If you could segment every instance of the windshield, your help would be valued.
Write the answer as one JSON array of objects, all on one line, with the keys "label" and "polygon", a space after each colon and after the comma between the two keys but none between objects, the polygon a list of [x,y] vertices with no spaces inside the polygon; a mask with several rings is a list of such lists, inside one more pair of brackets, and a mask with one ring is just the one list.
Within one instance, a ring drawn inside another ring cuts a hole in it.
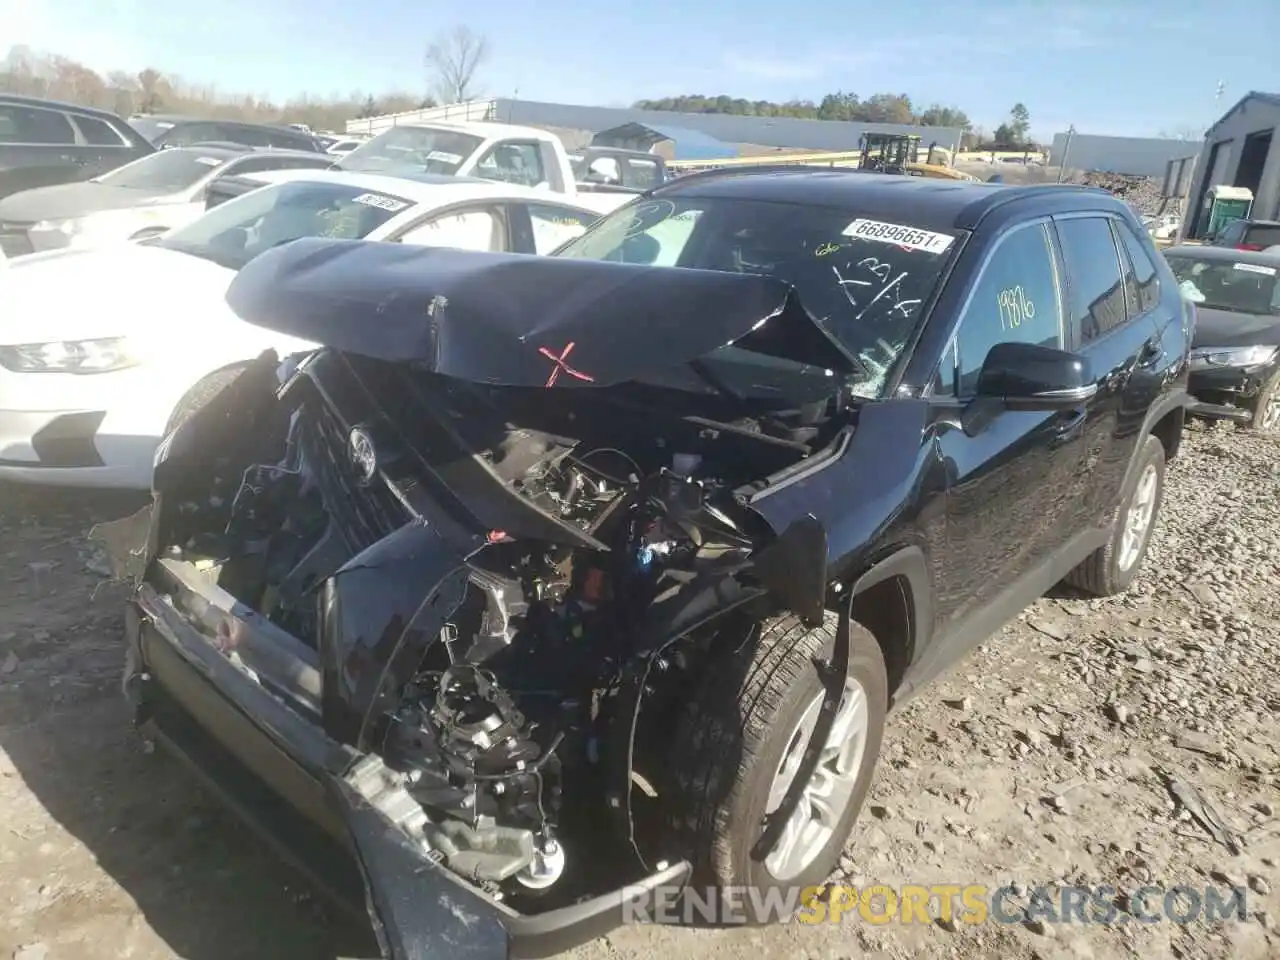
[{"label": "windshield", "polygon": [[158,193],[174,193],[190,188],[225,162],[225,157],[216,156],[197,150],[175,148],[156,152],[96,178],[96,182],[116,187],[151,191]]},{"label": "windshield", "polygon": [[413,204],[410,200],[345,184],[296,181],[257,189],[219,205],[191,223],[163,236],[156,245],[207,259],[236,271],[265,250],[302,237],[324,237],[334,239],[361,239]]},{"label": "windshield", "polygon": [[349,152],[338,164],[341,169],[370,172],[410,171],[446,175],[455,175],[465,160],[472,155],[483,142],[482,138],[440,128],[409,126],[398,126],[389,129]]},{"label": "windshield", "polygon": [[558,256],[766,275],[791,283],[809,314],[860,363],[866,372],[852,387],[857,395],[878,398],[890,371],[900,357],[956,248],[957,234],[918,229],[906,222],[886,223],[858,216],[858,211],[845,208],[711,198],[641,199],[617,210],[554,253]]},{"label": "windshield", "polygon": [[1227,260],[1199,259],[1194,256],[1167,256],[1167,260],[1179,283],[1180,291],[1185,298],[1205,308],[1259,315],[1280,315],[1280,290],[1276,283],[1277,266]]}]

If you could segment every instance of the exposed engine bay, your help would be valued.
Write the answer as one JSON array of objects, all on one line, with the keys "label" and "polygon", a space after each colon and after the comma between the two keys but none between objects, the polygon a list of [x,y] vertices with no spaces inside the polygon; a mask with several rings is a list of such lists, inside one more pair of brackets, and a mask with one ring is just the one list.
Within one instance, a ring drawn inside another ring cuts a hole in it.
[{"label": "exposed engine bay", "polygon": [[[636,699],[674,696],[696,672],[702,653],[722,633],[690,599],[710,585],[734,581],[745,600],[764,594],[752,576],[752,555],[777,536],[744,503],[752,487],[802,466],[830,442],[838,397],[805,391],[799,404],[771,393],[756,401],[704,391],[694,397],[657,383],[626,383],[590,392],[500,387],[466,382],[396,364],[326,350],[313,356],[281,387],[269,421],[195,483],[171,483],[161,510],[160,553],[213,567],[220,587],[317,651],[324,666],[323,718],[328,733],[370,754],[361,789],[436,860],[499,897],[543,895],[593,854],[593,832],[601,826],[617,840],[629,831],[608,811],[618,769],[647,798],[660,792],[663,707],[655,708],[655,760],[646,771],[631,756],[626,732],[635,712],[623,694],[628,665],[646,659],[661,675],[637,683]],[[423,536],[457,554],[422,583]],[[357,597],[356,581],[377,583],[388,599]]]}]

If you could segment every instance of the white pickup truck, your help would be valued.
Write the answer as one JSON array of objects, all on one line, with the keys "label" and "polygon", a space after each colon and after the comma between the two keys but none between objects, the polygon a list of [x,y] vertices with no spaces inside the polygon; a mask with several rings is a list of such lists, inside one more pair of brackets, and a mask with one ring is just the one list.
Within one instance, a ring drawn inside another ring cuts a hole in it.
[{"label": "white pickup truck", "polygon": [[560,139],[546,130],[486,121],[461,122],[426,121],[389,127],[336,162],[339,169],[406,176],[429,174],[469,177],[513,183],[574,197],[576,203],[605,214],[634,198],[632,193],[594,190],[589,185],[577,184],[571,159]]}]

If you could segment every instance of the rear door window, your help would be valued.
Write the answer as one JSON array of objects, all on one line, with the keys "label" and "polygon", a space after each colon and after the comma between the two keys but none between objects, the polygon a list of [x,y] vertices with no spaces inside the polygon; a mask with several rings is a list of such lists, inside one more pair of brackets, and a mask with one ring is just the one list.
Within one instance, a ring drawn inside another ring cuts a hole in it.
[{"label": "rear door window", "polygon": [[0,103],[0,143],[40,145],[75,145],[75,132],[67,116],[59,111]]},{"label": "rear door window", "polygon": [[1068,298],[1068,323],[1077,345],[1085,345],[1109,333],[1127,320],[1125,295],[1118,253],[1108,220],[1104,217],[1082,217],[1057,221],[1057,230],[1066,270]]},{"label": "rear door window", "polygon": [[403,244],[455,248],[474,251],[503,252],[508,248],[505,218],[501,210],[494,206],[487,206],[457,209],[434,216],[408,229],[397,239]]}]

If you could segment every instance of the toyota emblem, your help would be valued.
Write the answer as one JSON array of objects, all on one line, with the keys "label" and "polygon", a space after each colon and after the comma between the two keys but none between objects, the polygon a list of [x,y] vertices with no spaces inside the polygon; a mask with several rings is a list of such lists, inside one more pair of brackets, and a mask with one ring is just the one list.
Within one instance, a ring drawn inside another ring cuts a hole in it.
[{"label": "toyota emblem", "polygon": [[361,483],[369,483],[375,477],[377,470],[377,456],[372,439],[362,428],[356,427],[351,430],[348,440],[348,452],[352,463],[355,468],[357,476]]}]

